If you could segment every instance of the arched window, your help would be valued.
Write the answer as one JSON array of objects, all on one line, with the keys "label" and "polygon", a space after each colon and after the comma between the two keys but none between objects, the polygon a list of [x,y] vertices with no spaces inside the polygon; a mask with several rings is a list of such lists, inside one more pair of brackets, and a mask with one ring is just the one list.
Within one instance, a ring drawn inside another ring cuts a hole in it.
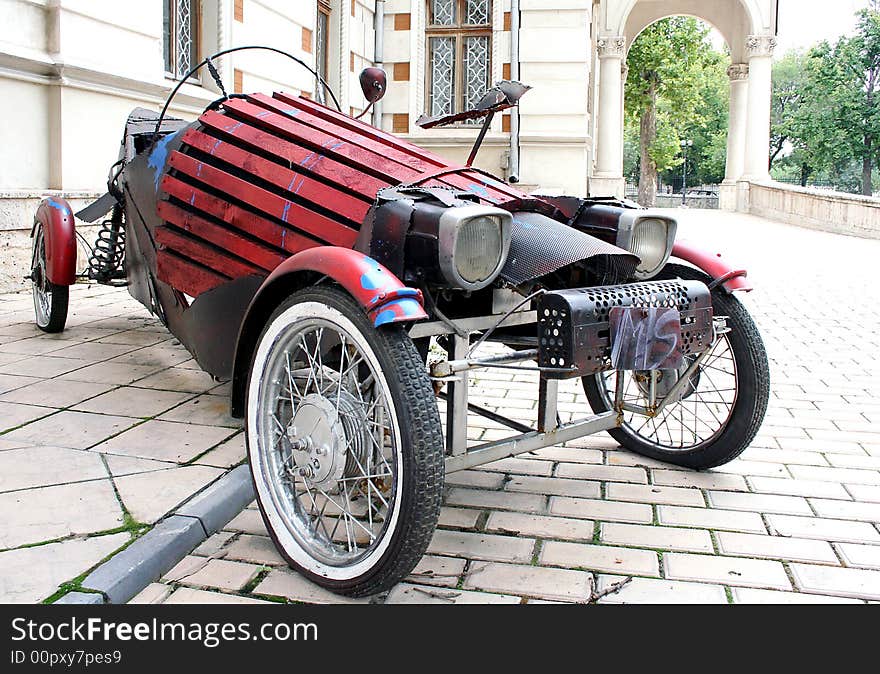
[{"label": "arched window", "polygon": [[451,114],[473,108],[488,88],[491,70],[492,0],[428,0],[427,41],[427,106],[430,115]]}]

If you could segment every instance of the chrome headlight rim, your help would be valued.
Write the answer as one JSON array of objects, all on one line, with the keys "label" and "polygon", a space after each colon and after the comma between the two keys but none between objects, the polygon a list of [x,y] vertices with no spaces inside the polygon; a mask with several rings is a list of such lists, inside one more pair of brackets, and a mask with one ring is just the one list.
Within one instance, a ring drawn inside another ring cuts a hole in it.
[{"label": "chrome headlight rim", "polygon": [[634,273],[634,277],[638,280],[648,280],[660,273],[671,255],[677,232],[677,221],[665,213],[646,209],[633,209],[632,211],[623,213],[619,219],[616,245],[638,256],[637,252],[633,250],[633,239],[637,226],[645,220],[658,220],[666,224],[665,251],[656,265],[648,270],[640,269],[641,261]]},{"label": "chrome headlight rim", "polygon": [[[490,285],[496,280],[507,260],[511,242],[511,233],[513,218],[510,212],[498,208],[479,205],[472,206],[451,207],[445,210],[439,219],[438,238],[438,262],[443,276],[453,287],[470,291],[480,290]],[[463,278],[457,267],[455,259],[455,250],[459,232],[465,224],[480,218],[493,218],[498,219],[500,230],[501,248],[497,263],[487,278],[476,281],[469,281]]]}]

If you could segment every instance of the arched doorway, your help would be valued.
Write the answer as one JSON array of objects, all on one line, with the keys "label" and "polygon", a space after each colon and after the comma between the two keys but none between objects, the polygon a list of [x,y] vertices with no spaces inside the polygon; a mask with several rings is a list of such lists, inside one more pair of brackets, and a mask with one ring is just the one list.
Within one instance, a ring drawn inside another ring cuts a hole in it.
[{"label": "arched doorway", "polygon": [[725,177],[721,194],[721,208],[734,209],[737,203],[737,184],[745,180],[764,180],[769,178],[768,167],[772,55],[775,44],[777,0],[601,0],[596,15],[596,48],[598,63],[594,93],[596,113],[594,127],[595,150],[593,171],[589,184],[589,193],[596,196],[612,194],[622,196],[624,187],[623,170],[623,101],[624,71],[628,48],[639,33],[651,24],[663,18],[676,15],[689,15],[703,20],[715,27],[728,43],[731,53],[729,126]]}]

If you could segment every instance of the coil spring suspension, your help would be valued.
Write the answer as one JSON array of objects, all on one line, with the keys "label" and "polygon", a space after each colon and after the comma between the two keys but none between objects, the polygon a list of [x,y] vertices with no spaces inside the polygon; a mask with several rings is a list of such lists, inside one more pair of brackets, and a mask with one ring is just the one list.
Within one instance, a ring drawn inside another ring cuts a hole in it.
[{"label": "coil spring suspension", "polygon": [[122,268],[125,254],[125,231],[121,221],[121,211],[118,207],[113,210],[112,218],[102,222],[88,263],[89,267],[89,278],[105,284],[124,285],[124,282],[117,284],[111,282],[115,280],[124,279],[125,274]]}]

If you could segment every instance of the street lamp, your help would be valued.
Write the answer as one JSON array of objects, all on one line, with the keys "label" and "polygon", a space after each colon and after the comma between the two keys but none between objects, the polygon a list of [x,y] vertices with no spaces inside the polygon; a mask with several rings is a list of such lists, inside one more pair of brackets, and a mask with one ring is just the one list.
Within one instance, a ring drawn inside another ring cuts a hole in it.
[{"label": "street lamp", "polygon": [[689,139],[687,140],[681,140],[680,143],[684,155],[683,170],[682,197],[682,206],[686,206],[686,194],[687,164],[687,160],[688,148],[693,145],[693,141]]}]

